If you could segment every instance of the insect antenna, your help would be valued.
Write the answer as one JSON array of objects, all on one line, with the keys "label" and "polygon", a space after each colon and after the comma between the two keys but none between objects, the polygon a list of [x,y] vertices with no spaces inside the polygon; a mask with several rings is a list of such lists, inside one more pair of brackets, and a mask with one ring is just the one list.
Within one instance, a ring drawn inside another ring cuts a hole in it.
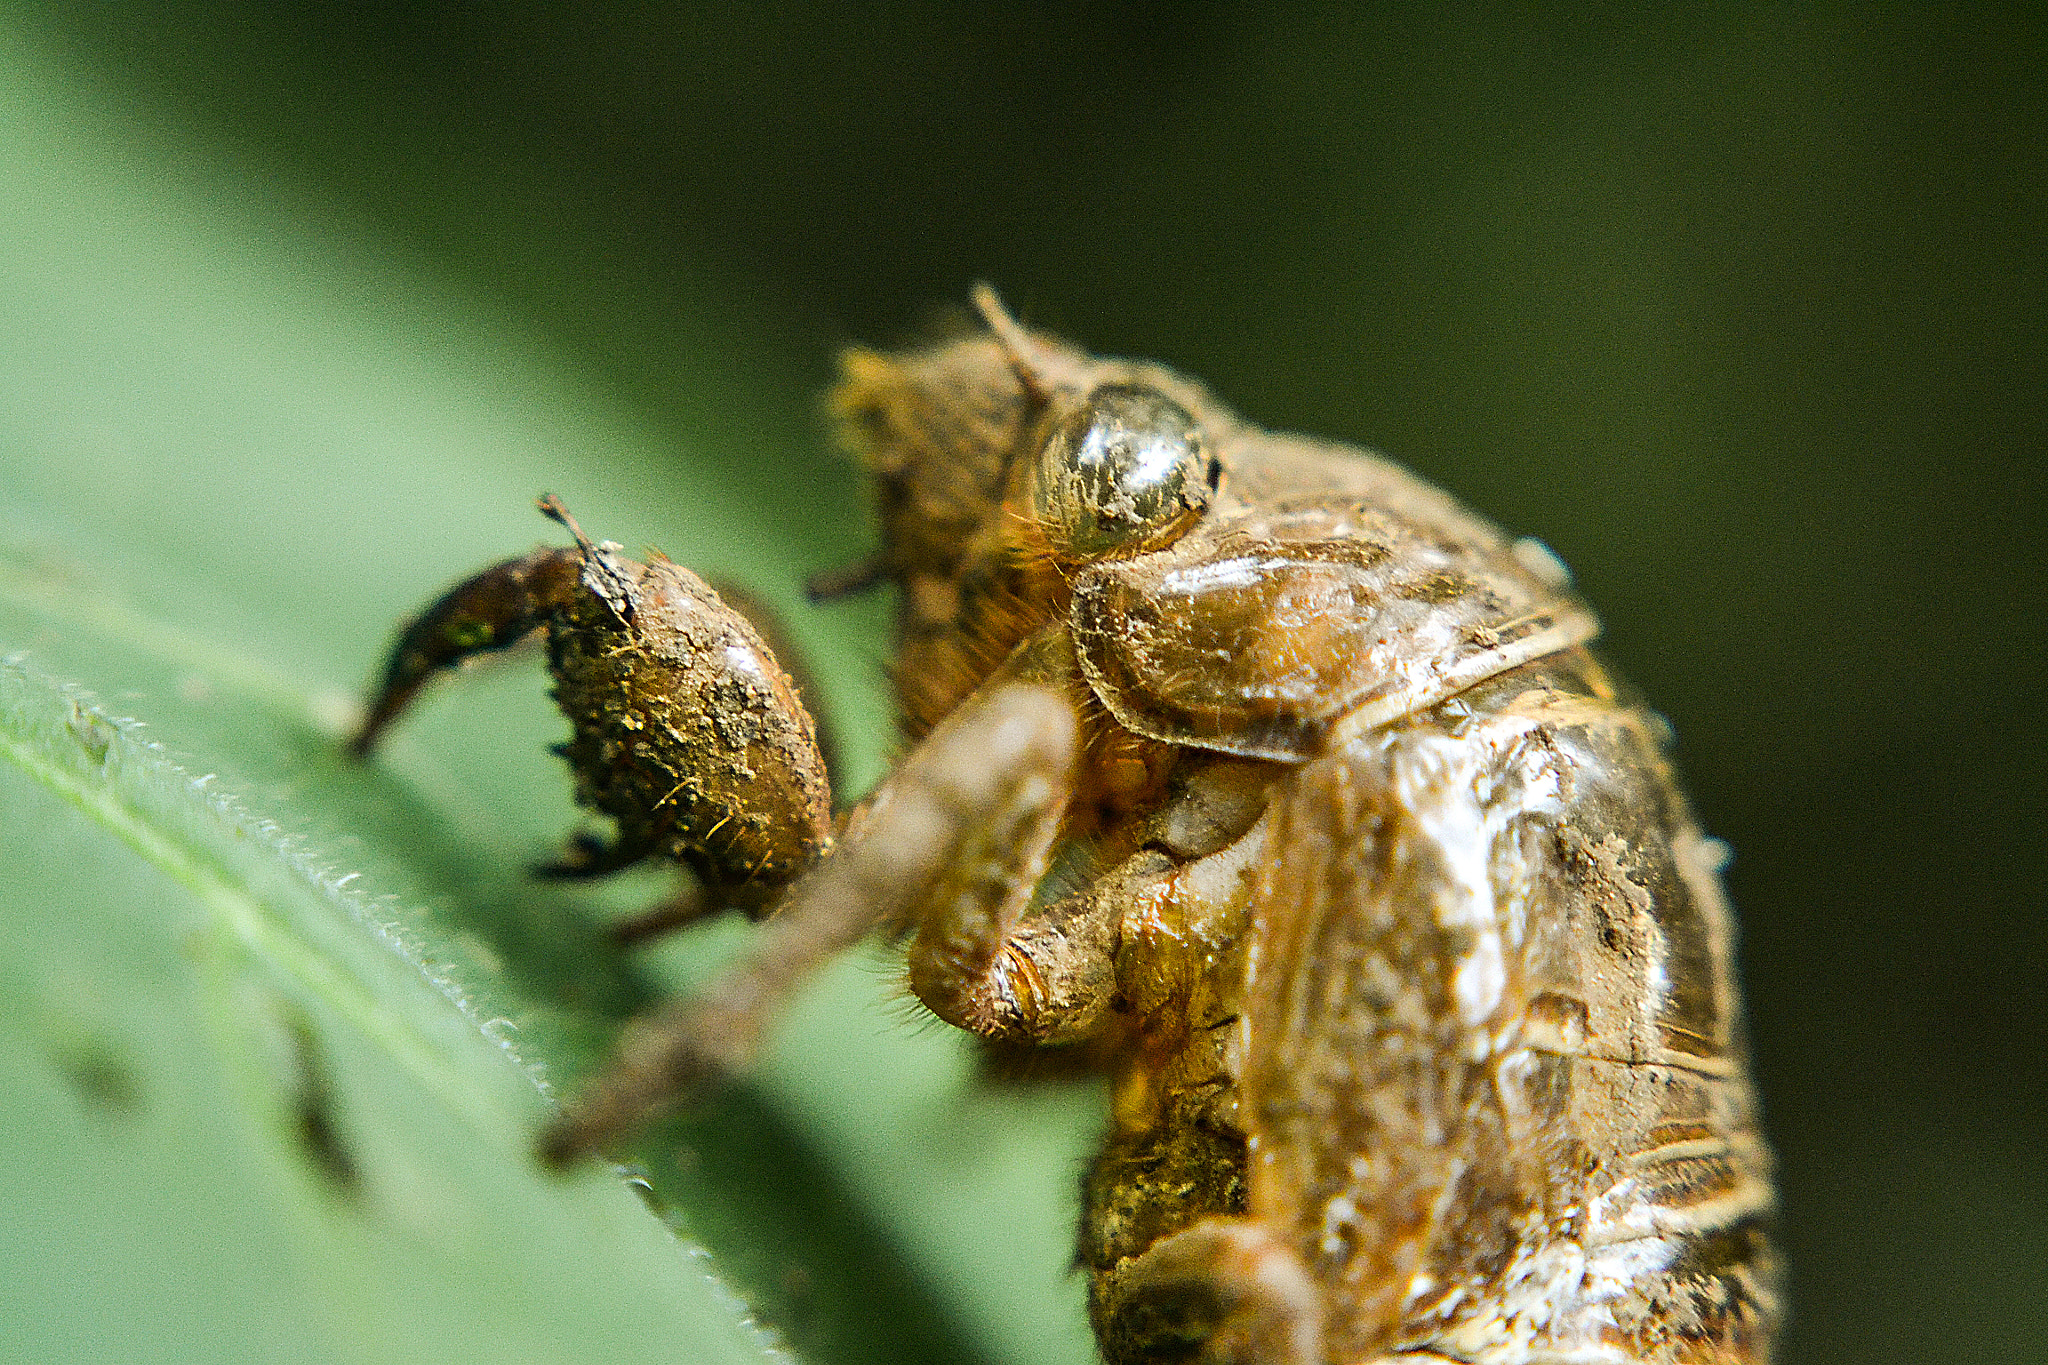
[{"label": "insect antenna", "polygon": [[586,558],[594,552],[595,546],[582,530],[559,497],[551,492],[538,497],[536,506],[545,516],[563,526],[571,533]]},{"label": "insect antenna", "polygon": [[621,623],[631,626],[634,609],[635,579],[623,566],[630,563],[619,558],[620,546],[614,542],[592,543],[556,494],[548,493],[538,499],[536,505],[543,515],[565,527],[575,539],[584,561],[583,584],[602,600]]},{"label": "insect antenna", "polygon": [[1007,309],[993,288],[984,281],[973,285],[971,293],[973,303],[1001,345],[1006,359],[1034,406],[1043,407],[1051,401],[1056,385],[1040,351],[1039,343]]}]

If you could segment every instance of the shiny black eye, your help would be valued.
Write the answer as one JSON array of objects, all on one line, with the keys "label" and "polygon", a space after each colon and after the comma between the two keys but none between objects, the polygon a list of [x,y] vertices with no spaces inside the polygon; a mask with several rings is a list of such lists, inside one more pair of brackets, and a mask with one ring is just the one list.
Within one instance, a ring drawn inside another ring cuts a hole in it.
[{"label": "shiny black eye", "polygon": [[1092,392],[1085,404],[1056,428],[1037,460],[1032,509],[1058,557],[1078,561],[1125,556],[1170,545],[1202,514],[1220,477],[1220,465],[1206,448],[1199,426],[1186,409],[1156,390],[1135,385],[1106,385]]}]

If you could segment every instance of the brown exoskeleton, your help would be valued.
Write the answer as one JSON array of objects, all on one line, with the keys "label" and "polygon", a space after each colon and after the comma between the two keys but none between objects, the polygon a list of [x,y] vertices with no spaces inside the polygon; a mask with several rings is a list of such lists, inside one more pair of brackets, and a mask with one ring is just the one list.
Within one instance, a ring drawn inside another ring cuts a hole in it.
[{"label": "brown exoskeleton", "polygon": [[1766,1361],[1780,1312],[1769,1154],[1757,1131],[1717,846],[1697,829],[1662,750],[1657,717],[1630,700],[1585,646],[1598,627],[1546,550],[1519,544],[1396,466],[1353,449],[1260,431],[1170,370],[1091,356],[1020,328],[984,290],[987,332],[914,354],[849,353],[836,407],[878,490],[884,549],[839,587],[890,582],[902,592],[896,673],[909,753],[835,832],[808,716],[748,622],[676,565],[637,565],[607,545],[541,551],[486,572],[448,595],[402,637],[361,748],[437,666],[545,626],[581,799],[618,820],[617,842],[582,858],[593,871],[663,852],[692,864],[711,904],[773,909],[747,958],[705,993],[631,1026],[610,1069],[544,1136],[556,1161],[613,1140],[685,1090],[748,1063],[774,1009],[806,971],[879,925],[907,932],[910,986],[938,1016],[993,1040],[1088,1044],[1113,1076],[1110,1130],[1087,1182],[1079,1251],[1102,1352],[1116,1364],[1189,1358],[1282,1365]]}]

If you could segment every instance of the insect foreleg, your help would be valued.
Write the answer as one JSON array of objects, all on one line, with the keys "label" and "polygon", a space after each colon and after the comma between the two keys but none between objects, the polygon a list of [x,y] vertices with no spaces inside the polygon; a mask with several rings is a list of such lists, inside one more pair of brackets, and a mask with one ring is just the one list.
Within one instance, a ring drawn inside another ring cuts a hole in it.
[{"label": "insect foreleg", "polygon": [[[1061,1044],[1090,1036],[1115,1002],[1117,950],[1123,925],[1141,898],[1158,894],[1173,869],[1169,858],[1150,851],[1138,854],[1088,888],[1034,912],[1018,923],[1015,912],[1030,899],[1031,882],[1015,886],[1011,897],[928,906],[925,927],[910,951],[910,978],[918,997],[942,1018],[987,1037],[1032,1044]],[[945,950],[964,940],[974,943],[972,956]]]},{"label": "insect foreleg", "polygon": [[751,1065],[766,1028],[803,978],[879,924],[921,924],[918,952],[937,981],[975,975],[1002,943],[1003,927],[1029,897],[1064,809],[1075,749],[1074,711],[1060,694],[1037,685],[1008,683],[964,704],[891,774],[855,817],[834,852],[794,885],[744,957],[697,997],[630,1024],[608,1069],[541,1138],[542,1156],[557,1163],[594,1149],[694,1089]]},{"label": "insect foreleg", "polygon": [[1095,1312],[1107,1355],[1113,1359],[1180,1358],[1190,1343],[1201,1342],[1198,1359],[1208,1365],[1316,1365],[1322,1360],[1321,1308],[1316,1284],[1286,1242],[1255,1221],[1230,1217],[1209,1217],[1160,1240],[1097,1285]]}]

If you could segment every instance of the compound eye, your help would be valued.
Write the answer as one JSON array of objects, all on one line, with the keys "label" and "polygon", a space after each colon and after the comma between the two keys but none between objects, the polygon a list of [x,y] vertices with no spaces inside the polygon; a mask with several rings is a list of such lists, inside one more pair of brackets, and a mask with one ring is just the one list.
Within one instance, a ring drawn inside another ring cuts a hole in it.
[{"label": "compound eye", "polygon": [[1205,445],[1199,426],[1186,409],[1156,390],[1136,385],[1105,385],[1095,390],[1080,409],[1058,425],[1038,458],[1033,489],[1033,510],[1057,557],[1070,562],[1116,558],[1162,548],[1180,537],[1206,509],[1220,470]]}]

